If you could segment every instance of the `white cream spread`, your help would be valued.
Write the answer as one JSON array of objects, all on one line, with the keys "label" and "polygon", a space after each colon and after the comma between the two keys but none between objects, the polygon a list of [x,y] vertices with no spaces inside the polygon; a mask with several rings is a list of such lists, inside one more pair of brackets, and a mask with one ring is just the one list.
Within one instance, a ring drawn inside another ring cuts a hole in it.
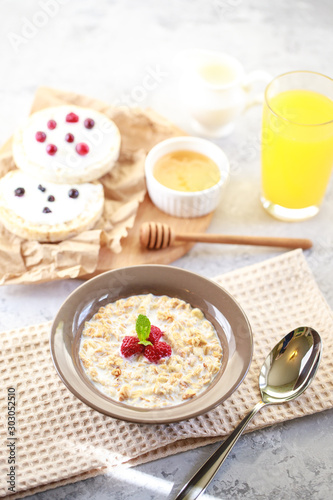
[{"label": "white cream spread", "polygon": [[[89,183],[79,184],[57,184],[45,181],[41,181],[18,170],[4,177],[0,181],[0,196],[3,205],[28,222],[35,224],[41,224],[54,225],[64,223],[72,220],[79,216],[91,203],[95,203],[99,198],[103,192],[103,188],[101,184],[93,184]],[[79,192],[77,198],[70,198],[69,193],[70,189],[75,189]],[[18,188],[23,188],[25,193],[21,196],[16,196],[14,191]],[[47,208],[51,209],[49,213],[44,213],[42,209]],[[47,201],[50,196],[54,196],[54,201]],[[39,184],[45,191],[38,188]]]},{"label": "white cream spread", "polygon": [[[23,150],[29,161],[42,166],[46,169],[55,170],[66,167],[71,170],[78,170],[87,168],[107,158],[112,150],[119,147],[119,132],[115,124],[104,115],[94,110],[67,105],[50,108],[34,113],[23,127],[22,140]],[[78,143],[88,144],[89,152],[85,155],[78,154],[75,148]],[[79,117],[78,122],[70,123],[66,121],[66,115],[73,112]],[[46,148],[49,143],[57,146],[57,151],[53,156],[47,153]],[[44,132],[46,136],[45,142],[38,142],[35,136],[37,132]],[[84,127],[84,121],[88,118],[93,119],[95,123],[91,129]],[[69,133],[74,134],[74,142],[67,142],[64,137]],[[50,120],[55,120],[56,126],[52,131],[46,125]]]}]

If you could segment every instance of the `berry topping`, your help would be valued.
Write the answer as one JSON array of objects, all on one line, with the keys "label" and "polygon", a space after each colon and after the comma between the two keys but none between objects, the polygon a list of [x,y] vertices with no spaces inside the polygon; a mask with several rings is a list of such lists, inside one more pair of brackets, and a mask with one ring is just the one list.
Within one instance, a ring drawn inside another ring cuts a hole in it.
[{"label": "berry topping", "polygon": [[37,131],[35,135],[36,140],[39,142],[44,142],[46,139],[46,135],[45,133],[41,131]]},{"label": "berry topping", "polygon": [[140,314],[136,321],[136,327],[137,337],[133,336],[125,336],[122,342],[120,350],[122,355],[126,358],[138,354],[143,354],[151,362],[158,363],[160,359],[171,356],[172,350],[170,346],[167,343],[159,341],[163,333],[159,328],[151,325],[149,318],[144,315]]},{"label": "berry topping", "polygon": [[69,190],[68,195],[69,197],[75,199],[76,197],[77,199],[79,195],[79,191],[77,189],[73,188]]},{"label": "berry topping", "polygon": [[53,144],[48,144],[46,148],[46,152],[50,155],[53,156],[57,151],[57,146]]},{"label": "berry topping", "polygon": [[69,144],[70,143],[74,142],[74,135],[70,133],[67,133],[65,137],[65,142],[66,140]]},{"label": "berry topping", "polygon": [[50,202],[54,202],[55,201],[55,197],[53,195],[49,195],[51,196],[48,196],[47,200]]},{"label": "berry topping", "polygon": [[148,340],[149,341],[153,344],[157,343],[161,338],[163,334],[163,332],[157,327],[153,325],[152,324]]},{"label": "berry topping", "polygon": [[40,184],[39,183],[38,188],[41,192],[45,192],[46,190],[46,188],[44,187]]},{"label": "berry topping", "polygon": [[[159,341],[163,333],[159,328],[155,326],[151,326],[149,318],[144,315],[140,314],[137,319],[136,324],[136,330],[138,337],[138,345],[143,347],[143,354],[149,361],[154,363],[158,363],[160,359],[170,356],[172,352],[171,347],[167,343]],[[125,337],[125,339],[132,338],[130,337]],[[131,337],[135,339],[137,337]]]},{"label": "berry topping", "polygon": [[89,118],[86,118],[84,122],[84,126],[88,129],[92,129],[94,127],[95,123],[93,119]]},{"label": "berry topping", "polygon": [[126,358],[133,356],[133,355],[142,353],[146,346],[139,344],[139,338],[132,336],[125,336],[122,342],[122,344],[120,350],[122,355]]},{"label": "berry topping", "polygon": [[55,129],[57,125],[56,121],[52,119],[47,122],[47,127],[51,130]]},{"label": "berry topping", "polygon": [[14,192],[15,196],[20,197],[22,197],[25,193],[25,189],[21,187],[17,187],[19,188],[16,188]]},{"label": "berry topping", "polygon": [[154,345],[155,349],[161,357],[161,358],[170,357],[172,352],[171,346],[166,343],[166,342],[161,341]]},{"label": "berry topping", "polygon": [[150,345],[152,346],[147,346],[144,351],[144,355],[150,362],[154,363],[158,363],[158,362],[160,359],[160,357],[156,350],[154,345]]},{"label": "berry topping", "polygon": [[72,112],[68,114],[67,114],[66,118],[66,122],[71,123],[75,123],[79,121],[79,116]]},{"label": "berry topping", "polygon": [[87,144],[83,143],[78,143],[75,148],[78,154],[84,156],[82,155],[86,155],[89,151],[89,146]]},{"label": "berry topping", "polygon": [[51,213],[52,212],[48,207],[44,207],[42,212],[45,213]]},{"label": "berry topping", "polygon": [[153,345],[146,346],[144,350],[144,355],[150,362],[157,363],[160,359],[171,356],[172,351],[170,346],[166,343],[160,341]]}]

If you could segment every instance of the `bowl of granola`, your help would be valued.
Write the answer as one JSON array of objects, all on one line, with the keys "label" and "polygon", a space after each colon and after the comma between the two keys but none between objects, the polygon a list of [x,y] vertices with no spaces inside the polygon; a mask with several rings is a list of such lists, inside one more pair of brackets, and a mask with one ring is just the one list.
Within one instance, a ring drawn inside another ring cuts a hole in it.
[{"label": "bowl of granola", "polygon": [[53,362],[60,377],[71,392],[89,406],[104,414],[124,420],[141,423],[169,423],[191,418],[211,410],[230,396],[244,379],[252,360],[252,334],[249,322],[243,310],[231,295],[216,283],[195,273],[169,266],[157,265],[142,265],[113,270],[91,279],[76,289],[61,306],[52,325],[50,345]]}]

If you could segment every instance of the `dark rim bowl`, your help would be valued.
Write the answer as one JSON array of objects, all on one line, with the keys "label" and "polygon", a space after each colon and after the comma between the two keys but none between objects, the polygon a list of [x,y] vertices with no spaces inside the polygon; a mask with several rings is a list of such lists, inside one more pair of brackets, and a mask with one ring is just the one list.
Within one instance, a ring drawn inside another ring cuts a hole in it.
[{"label": "dark rim bowl", "polygon": [[[142,265],[112,270],[91,279],[72,292],[59,309],[52,326],[50,341],[51,354],[56,369],[62,381],[75,396],[92,408],[104,414],[123,420],[140,423],[169,423],[188,419],[207,412],[226,400],[238,387],[247,373],[252,359],[253,345],[251,326],[243,310],[231,295],[216,283],[195,273],[171,266],[155,265]],[[155,295],[166,295],[181,299],[202,310],[208,320],[214,325],[223,348],[222,367],[207,389],[194,398],[178,405],[156,409],[138,408],[110,399],[96,388],[85,374],[80,362],[78,354],[80,336],[85,321],[90,319],[102,306],[121,298],[150,292]]]}]

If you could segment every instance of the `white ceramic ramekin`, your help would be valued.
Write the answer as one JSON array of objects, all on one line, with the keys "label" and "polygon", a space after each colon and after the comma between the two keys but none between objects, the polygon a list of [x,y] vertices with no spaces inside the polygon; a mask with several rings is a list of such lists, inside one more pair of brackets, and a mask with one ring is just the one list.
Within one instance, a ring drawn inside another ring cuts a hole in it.
[{"label": "white ceramic ramekin", "polygon": [[[145,171],[147,187],[149,195],[152,201],[160,210],[173,216],[179,217],[190,218],[203,216],[215,210],[221,198],[222,192],[228,178],[230,169],[228,160],[224,152],[215,144],[207,140],[194,137],[185,136],[164,140],[153,147],[147,156],[145,164]],[[210,188],[201,191],[191,192],[183,192],[167,188],[157,181],[153,174],[155,164],[158,159],[166,154],[177,150],[188,150],[197,152],[206,155],[214,161],[220,170],[221,178],[219,182]]]}]

